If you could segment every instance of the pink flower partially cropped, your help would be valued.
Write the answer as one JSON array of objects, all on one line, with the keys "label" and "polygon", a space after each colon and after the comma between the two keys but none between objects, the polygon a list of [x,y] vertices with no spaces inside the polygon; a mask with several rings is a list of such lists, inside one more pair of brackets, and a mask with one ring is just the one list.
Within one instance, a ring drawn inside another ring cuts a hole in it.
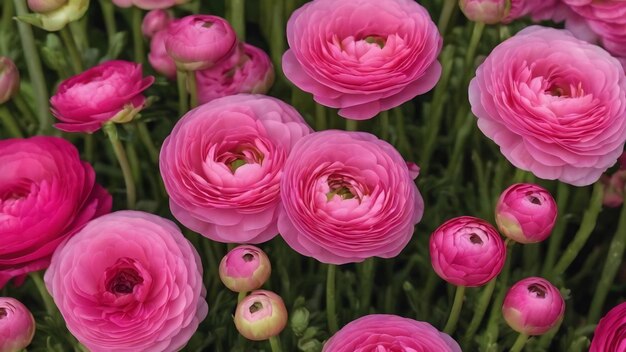
[{"label": "pink flower partially cropped", "polygon": [[302,90],[313,94],[314,100],[323,105],[340,109],[338,114],[346,118],[360,120],[372,118],[381,111],[390,109],[432,89],[440,78],[441,66],[437,60],[442,44],[442,39],[427,10],[413,0],[315,0],[304,5],[292,14],[287,25],[287,37],[290,48],[284,55],[282,61],[283,70],[288,79]]},{"label": "pink flower partially cropped", "polygon": [[16,299],[9,297],[0,297],[0,351],[5,352],[15,352],[24,350],[31,342],[35,333],[35,321],[33,316],[26,306]]},{"label": "pink flower partially cropped", "polygon": [[127,8],[133,6],[135,6],[145,10],[162,9],[168,8],[188,2],[190,0],[111,0],[114,4],[120,7]]},{"label": "pink flower partially cropped", "polygon": [[87,70],[62,82],[50,100],[53,115],[60,121],[53,126],[67,132],[83,132],[92,133],[101,128],[103,124],[109,121],[122,123],[130,121],[144,106],[146,98],[141,94],[154,82],[154,77],[150,76],[143,78],[141,65],[133,62],[118,60],[113,60],[104,63]]},{"label": "pink flower partially cropped", "polygon": [[276,225],[280,198],[280,180],[285,162],[295,143],[312,130],[294,108],[277,99],[260,95],[241,94],[216,99],[189,112],[181,118],[163,144],[160,155],[160,168],[165,187],[170,197],[170,208],[173,214],[183,225],[215,241],[231,243],[260,243],[272,238],[279,232]]},{"label": "pink flower partially cropped", "polygon": [[158,216],[138,211],[119,211],[93,220],[55,252],[51,264],[44,277],[47,288],[59,309],[70,332],[91,351],[145,352],[154,351],[177,351],[183,348],[207,314],[206,291],[203,285],[201,260],[195,249],[174,223]]},{"label": "pink flower partially cropped", "polygon": [[626,303],[622,303],[611,309],[599,322],[595,329],[589,352],[615,352],[626,351]]},{"label": "pink flower partially cropped", "polygon": [[386,351],[426,351],[449,352],[462,352],[459,344],[448,335],[439,331],[428,323],[414,320],[394,315],[378,314],[373,314],[362,317],[351,322],[342,328],[325,343],[322,352]]},{"label": "pink flower partially cropped", "polygon": [[165,41],[168,35],[167,29],[155,33],[150,42],[150,51],[148,55],[148,60],[154,70],[170,79],[175,79],[177,73],[176,64],[172,58],[168,54],[165,48]]},{"label": "pink flower partially cropped", "polygon": [[144,17],[141,26],[142,32],[146,37],[151,38],[158,32],[166,29],[169,24],[173,20],[171,15],[166,11],[161,9],[157,9],[148,12]]},{"label": "pink flower partially cropped", "polygon": [[517,332],[529,335],[541,335],[547,332],[559,323],[563,317],[565,309],[565,303],[558,289],[545,279],[538,277],[530,277],[519,281],[510,288],[505,297],[502,308],[502,312],[505,320],[510,327]]},{"label": "pink flower partially cropped", "polygon": [[95,173],[90,164],[81,161],[77,149],[70,143],[58,137],[34,137],[26,139],[10,139],[0,140],[0,211],[0,258],[0,288],[6,284],[11,278],[24,276],[28,273],[47,268],[53,253],[60,243],[73,235],[88,221],[110,211],[112,202],[111,196],[99,185],[95,182]]},{"label": "pink flower partially cropped", "polygon": [[16,66],[12,60],[7,57],[0,56],[0,104],[2,104],[9,100],[14,95],[18,92],[20,85],[20,77],[19,72]]},{"label": "pink flower partially cropped", "polygon": [[388,143],[369,133],[328,130],[314,133],[301,139],[295,146],[285,165],[281,183],[281,195],[283,206],[279,219],[278,228],[285,241],[296,251],[325,263],[340,264],[362,261],[370,257],[392,258],[398,255],[412,237],[415,225],[421,219],[424,208],[423,200],[413,180],[415,174],[409,168],[398,151]]},{"label": "pink flower partially cropped", "polygon": [[516,167],[526,170],[543,179],[557,179],[576,186],[583,186],[595,182],[606,169],[613,165],[622,152],[626,138],[626,78],[620,63],[599,47],[574,38],[568,31],[534,26],[530,26],[497,46],[478,69],[469,87],[469,98],[473,113],[478,117],[478,126],[484,134],[498,144],[503,155]]}]

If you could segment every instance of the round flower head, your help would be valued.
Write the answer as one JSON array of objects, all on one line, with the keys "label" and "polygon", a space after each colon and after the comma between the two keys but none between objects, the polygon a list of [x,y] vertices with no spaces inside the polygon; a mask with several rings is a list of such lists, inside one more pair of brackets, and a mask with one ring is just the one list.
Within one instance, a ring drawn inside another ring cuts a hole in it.
[{"label": "round flower head", "polygon": [[415,225],[422,217],[424,206],[423,200],[414,182],[417,172],[410,170],[400,154],[393,146],[369,133],[328,130],[314,133],[303,138],[296,144],[285,165],[281,181],[281,195],[283,207],[278,224],[279,231],[291,248],[304,255],[313,257],[324,263],[341,264],[361,261],[374,256],[385,258],[395,257],[406,246],[413,234]]},{"label": "round flower head", "polygon": [[477,22],[482,22],[486,24],[493,24],[500,23],[506,16],[508,11],[507,6],[507,1],[503,0],[460,0],[459,3],[460,8],[464,14],[469,20]]},{"label": "round flower head", "polygon": [[502,309],[503,316],[508,325],[515,331],[529,335],[542,335],[558,324],[563,317],[565,308],[565,303],[558,289],[545,279],[537,277],[531,277],[519,281],[510,288],[505,297]]},{"label": "round flower head", "polygon": [[457,342],[448,335],[439,331],[428,323],[393,315],[373,314],[356,319],[345,326],[335,334],[325,343],[322,352],[386,351],[426,351],[449,352],[462,352]]},{"label": "round flower head", "polygon": [[220,262],[219,271],[219,276],[226,287],[235,292],[246,292],[258,289],[266,282],[271,273],[271,265],[268,257],[260,248],[249,245],[241,245],[228,252]]},{"label": "round flower head", "polygon": [[495,216],[498,227],[501,233],[505,236],[519,243],[536,243],[544,240],[550,235],[555,223],[557,215],[557,206],[555,201],[551,194],[545,189],[537,185],[533,184],[520,183],[512,185],[502,193],[497,203]]},{"label": "round flower head", "polygon": [[2,104],[9,100],[19,90],[20,82],[20,77],[19,72],[13,61],[7,57],[0,56],[0,104]]},{"label": "round flower head", "polygon": [[150,11],[144,16],[141,27],[143,35],[147,37],[151,38],[158,32],[166,29],[168,25],[172,22],[172,17],[167,11],[160,9]]},{"label": "round flower head", "polygon": [[339,115],[346,118],[360,120],[372,118],[381,111],[390,109],[432,89],[440,78],[441,66],[437,60],[442,44],[442,39],[427,10],[413,0],[316,0],[307,3],[295,11],[288,20],[286,33],[290,49],[283,54],[282,65],[286,77],[302,90],[313,94],[314,100],[323,105],[339,109]]},{"label": "round flower head", "polygon": [[469,98],[473,113],[478,117],[478,126],[484,134],[498,144],[503,155],[516,167],[526,170],[543,179],[557,179],[579,187],[596,182],[605,170],[613,165],[623,151],[626,138],[626,77],[620,63],[608,53],[599,47],[576,39],[567,31],[531,25],[497,46],[477,70],[476,75],[469,85]]},{"label": "round flower head", "polygon": [[114,4],[120,7],[125,8],[135,6],[145,10],[162,9],[170,8],[171,7],[182,4],[186,3],[190,0],[112,0]]},{"label": "round flower head", "polygon": [[49,31],[58,31],[62,29],[69,23],[80,19],[86,12],[89,7],[90,0],[28,0],[28,5],[35,13],[17,16],[20,20]]},{"label": "round flower head", "polygon": [[430,239],[430,253],[432,266],[437,274],[446,281],[455,285],[473,287],[483,285],[499,274],[506,260],[506,246],[496,229],[487,222],[482,219],[466,216],[449,219],[434,231]]},{"label": "round flower head", "polygon": [[271,291],[258,290],[251,293],[238,303],[234,317],[235,326],[241,335],[250,340],[259,341],[268,339],[279,334],[286,326],[288,319],[288,314],[282,298]]},{"label": "round flower head", "polygon": [[14,298],[6,297],[0,297],[0,352],[15,352],[24,350],[31,342],[35,333],[35,321],[31,313],[26,306]]},{"label": "round flower head", "polygon": [[27,4],[30,10],[40,13],[45,13],[53,11],[58,9],[62,7],[67,4],[69,0],[27,0]]},{"label": "round flower head", "polygon": [[154,70],[170,79],[175,79],[177,73],[176,64],[168,54],[165,48],[165,41],[168,36],[167,28],[155,33],[150,41],[150,51],[148,55],[148,60],[150,64],[154,69]]},{"label": "round flower head", "polygon": [[589,351],[590,352],[617,352],[626,351],[626,303],[622,303],[613,308],[601,319],[596,327]]}]

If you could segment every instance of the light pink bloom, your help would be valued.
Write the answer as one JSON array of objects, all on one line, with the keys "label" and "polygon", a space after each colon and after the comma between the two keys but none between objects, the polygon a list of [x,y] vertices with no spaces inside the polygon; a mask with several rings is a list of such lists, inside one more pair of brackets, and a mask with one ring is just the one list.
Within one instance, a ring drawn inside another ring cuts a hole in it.
[{"label": "light pink bloom", "polygon": [[260,243],[272,238],[279,232],[276,225],[280,198],[280,181],[284,164],[295,143],[312,130],[294,108],[277,99],[260,95],[241,94],[216,99],[189,112],[181,118],[163,144],[160,156],[160,168],[166,189],[170,197],[170,208],[173,214],[183,225],[215,241],[233,243]]},{"label": "light pink bloom", "polygon": [[207,314],[206,291],[203,285],[201,260],[195,249],[174,223],[158,216],[138,211],[119,211],[93,220],[55,252],[51,264],[44,277],[46,285],[61,313],[70,332],[92,352],[107,351],[131,352],[152,351],[177,351],[183,348]]},{"label": "light pink bloom", "polygon": [[150,11],[144,16],[141,27],[143,35],[147,37],[151,38],[158,32],[166,29],[168,25],[172,22],[173,18],[167,11],[160,9]]},{"label": "light pink bloom", "polygon": [[329,339],[325,344],[322,351],[327,352],[382,351],[426,351],[449,352],[461,352],[460,346],[448,335],[439,331],[428,323],[414,320],[394,315],[378,314],[373,314],[356,319],[345,326]]},{"label": "light pink bloom", "polygon": [[563,317],[565,308],[565,303],[558,289],[545,279],[538,277],[530,277],[519,281],[510,288],[505,297],[502,308],[502,312],[505,320],[510,327],[517,332],[529,335],[541,335],[547,332],[559,323]]},{"label": "light pink bloom", "polygon": [[42,13],[46,13],[54,11],[65,6],[68,2],[68,0],[27,0],[27,4],[30,10],[34,12]]},{"label": "light pink bloom", "polygon": [[177,73],[176,64],[172,58],[167,53],[165,46],[165,41],[168,35],[167,29],[155,33],[150,42],[150,51],[148,55],[148,60],[151,65],[156,71],[170,79],[175,79]]},{"label": "light pink bloom", "polygon": [[20,85],[20,77],[19,72],[13,61],[7,57],[0,56],[0,104],[2,104],[9,100],[14,94],[18,92]]},{"label": "light pink bloom", "polygon": [[273,336],[277,336],[286,326],[288,319],[288,314],[282,298],[271,291],[258,290],[251,293],[238,303],[234,318],[235,325],[238,331],[247,339],[257,341],[266,340]]},{"label": "light pink bloom", "polygon": [[626,350],[626,303],[622,303],[612,308],[599,322],[595,329],[589,352],[618,352]]},{"label": "light pink bloom", "polygon": [[436,273],[447,282],[460,286],[474,287],[483,285],[498,275],[502,269],[506,259],[506,246],[496,229],[489,223],[481,219],[468,216],[463,216],[448,220],[434,231],[430,238],[430,253],[432,266]]},{"label": "light pink bloom", "polygon": [[556,221],[557,215],[557,206],[555,201],[551,194],[545,189],[535,184],[518,183],[508,187],[500,196],[496,206],[495,216],[498,227],[503,235],[517,242],[526,244],[540,242],[546,239],[551,233]]},{"label": "light pink bloom", "polygon": [[162,9],[168,8],[188,2],[190,0],[112,0],[115,5],[125,8],[135,6],[145,10]]},{"label": "light pink bloom", "polygon": [[0,351],[5,352],[16,352],[25,349],[31,342],[35,333],[35,321],[30,311],[19,301],[13,298],[7,297],[0,297]]},{"label": "light pink bloom", "polygon": [[392,258],[398,255],[410,240],[414,231],[414,226],[421,219],[424,208],[423,200],[413,180],[415,173],[411,171],[397,150],[386,142],[369,133],[328,130],[314,133],[301,139],[296,145],[286,163],[281,182],[281,193],[283,208],[279,218],[278,227],[281,234],[290,247],[301,254],[312,257],[324,263],[341,264],[362,261],[370,257]]},{"label": "light pink bloom", "polygon": [[0,289],[13,277],[23,278],[27,273],[47,268],[53,253],[60,243],[73,235],[88,221],[110,211],[112,200],[106,190],[96,183],[94,169],[87,163],[81,161],[77,149],[70,143],[61,138],[44,136],[25,139],[10,139],[0,140],[0,163],[2,170],[0,174],[0,244]]},{"label": "light pink bloom", "polygon": [[556,22],[562,22],[569,12],[560,0],[510,0],[510,7],[507,16],[503,19],[502,23],[509,23],[513,21],[527,16],[531,17],[534,21],[538,21],[551,19]]},{"label": "light pink bloom", "polygon": [[143,78],[141,65],[133,62],[118,60],[112,60],[91,68],[62,82],[50,100],[53,115],[61,122],[54,124],[56,128],[68,132],[81,132],[92,133],[101,128],[103,124],[109,121],[122,123],[130,121],[145,105],[145,97],[141,94],[154,82],[154,77],[150,76]]},{"label": "light pink bloom", "polygon": [[283,70],[288,79],[301,89],[313,94],[314,100],[323,105],[340,109],[339,114],[346,118],[360,120],[372,118],[381,111],[390,109],[432,89],[440,78],[441,66],[437,60],[442,44],[442,39],[427,10],[413,0],[315,0],[304,5],[292,14],[287,25],[287,37],[290,48],[284,55],[282,61]]},{"label": "light pink bloom", "polygon": [[464,14],[470,21],[481,22],[488,24],[494,24],[499,23],[504,19],[507,14],[507,1],[503,0],[461,0],[459,3],[460,8]]},{"label": "light pink bloom", "polygon": [[271,264],[269,259],[265,253],[259,248],[251,245],[242,245],[233,249],[226,254],[221,261],[219,267],[219,275],[224,285],[234,292],[246,292],[258,289],[267,281],[271,273]]},{"label": "light pink bloom", "polygon": [[578,40],[565,31],[537,26],[530,26],[497,46],[478,69],[469,87],[469,98],[473,112],[478,118],[478,126],[484,134],[498,144],[503,155],[516,167],[526,170],[543,179],[557,179],[576,186],[583,186],[595,182],[606,169],[613,165],[623,151],[626,138],[626,78],[619,62],[600,47]]}]

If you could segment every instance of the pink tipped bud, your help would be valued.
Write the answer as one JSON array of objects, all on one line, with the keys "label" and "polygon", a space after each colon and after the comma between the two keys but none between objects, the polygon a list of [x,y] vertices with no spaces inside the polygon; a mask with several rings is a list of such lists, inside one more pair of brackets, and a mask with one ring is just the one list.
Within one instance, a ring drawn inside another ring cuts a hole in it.
[{"label": "pink tipped bud", "polygon": [[433,232],[430,239],[430,252],[432,265],[436,273],[446,281],[455,285],[474,287],[482,285],[489,281],[500,273],[506,258],[506,247],[500,235],[494,227],[482,219],[466,216],[450,219]]},{"label": "pink tipped bud", "polygon": [[605,174],[600,179],[600,180],[604,187],[603,199],[602,202],[604,206],[609,207],[620,207],[623,203],[624,193],[624,189],[626,185],[626,170],[622,170],[620,169],[610,176]]},{"label": "pink tipped bud", "polygon": [[219,268],[219,276],[226,287],[235,292],[246,292],[258,289],[268,280],[271,272],[271,265],[268,257],[262,250],[254,246],[248,245],[242,245],[233,249],[221,260]]},{"label": "pink tipped bud", "polygon": [[496,207],[496,222],[501,233],[505,236],[519,243],[535,243],[545,240],[550,234],[554,226],[557,215],[557,206],[555,201],[551,194],[545,189],[535,184],[514,184],[508,188],[501,194]]},{"label": "pink tipped bud", "polygon": [[155,9],[157,10],[152,10],[147,13],[144,18],[141,26],[142,32],[146,37],[151,38],[158,32],[165,29],[172,21],[172,17],[167,11],[160,9]]},{"label": "pink tipped bud", "polygon": [[507,0],[460,0],[459,3],[460,9],[469,20],[477,22],[482,22],[486,24],[495,24],[500,22],[508,15]]},{"label": "pink tipped bud", "polygon": [[148,56],[148,60],[151,65],[156,71],[170,79],[176,79],[176,64],[168,54],[165,49],[165,39],[168,37],[167,30],[163,30],[156,33],[152,38],[150,42],[150,51]]},{"label": "pink tipped bud", "polygon": [[558,324],[564,315],[565,305],[564,301],[558,289],[545,279],[538,277],[529,277],[518,282],[510,288],[506,295],[502,308],[502,312],[505,320],[510,327],[517,332],[529,335],[540,335],[545,333]]},{"label": "pink tipped bud", "polygon": [[242,300],[237,306],[234,318],[234,321],[237,329],[245,338],[256,341],[266,340],[279,334],[286,326],[288,319],[288,314],[282,298],[271,291],[258,290],[253,292]]},{"label": "pink tipped bud", "polygon": [[0,297],[0,351],[5,352],[10,352],[19,351],[28,346],[31,342],[35,332],[35,321],[29,310],[19,301],[13,298],[7,297]]},{"label": "pink tipped bud", "polygon": [[67,4],[68,0],[27,0],[28,7],[34,12],[41,13],[45,13],[53,11],[58,9]]},{"label": "pink tipped bud", "polygon": [[17,68],[12,60],[6,57],[0,56],[0,104],[1,104],[9,100],[19,89],[20,79],[19,72]]}]

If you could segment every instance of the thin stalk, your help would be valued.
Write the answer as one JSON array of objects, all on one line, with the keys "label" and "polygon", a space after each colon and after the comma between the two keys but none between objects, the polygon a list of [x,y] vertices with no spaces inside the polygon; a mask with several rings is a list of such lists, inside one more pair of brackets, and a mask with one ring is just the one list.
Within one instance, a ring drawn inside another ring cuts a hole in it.
[{"label": "thin stalk", "polygon": [[455,295],[453,303],[449,317],[447,322],[443,330],[446,334],[452,335],[456,328],[465,297],[465,286],[457,286]]},{"label": "thin stalk", "polygon": [[85,159],[90,163],[93,163],[94,159],[94,138],[93,134],[87,133],[88,134],[84,134],[84,144],[85,148],[84,155]]},{"label": "thin stalk", "polygon": [[189,105],[187,94],[186,75],[185,71],[177,70],[177,84],[179,95],[179,117],[181,117],[189,110],[188,103]]},{"label": "thin stalk", "polygon": [[136,62],[144,64],[145,60],[145,54],[143,32],[142,34],[141,27],[143,14],[141,9],[137,7],[133,7],[131,11],[132,13],[131,24],[132,28],[133,40],[134,58]]},{"label": "thin stalk", "polygon": [[346,120],[346,131],[357,131],[358,129],[358,125],[357,120],[347,119]]},{"label": "thin stalk", "polygon": [[137,121],[136,123],[139,137],[142,142],[148,151],[150,158],[153,163],[157,163],[159,158],[159,151],[156,147],[153,141],[150,133],[144,121]]},{"label": "thin stalk", "polygon": [[[0,33],[7,34],[13,31],[12,24],[12,19],[14,15],[13,3],[10,1],[4,1],[2,7],[2,14],[0,20]],[[10,45],[9,40],[9,36],[8,35],[0,39],[0,52],[4,53],[8,53],[10,51],[8,46]]]},{"label": "thin stalk", "polygon": [[121,168],[126,188],[127,202],[127,209],[134,209],[136,200],[136,191],[131,168],[127,156],[126,152],[121,142],[118,137],[116,125],[110,122],[104,125],[104,130],[107,135],[112,146],[116,157]]},{"label": "thin stalk", "polygon": [[23,116],[24,116],[30,121],[36,125],[38,123],[37,119],[34,115],[32,110],[28,103],[25,101],[23,95],[19,92],[17,92],[12,98],[12,100],[15,105],[21,114]]},{"label": "thin stalk", "polygon": [[271,349],[272,352],[282,352],[280,341],[277,335],[272,337],[270,337],[269,341]]},{"label": "thin stalk", "polygon": [[367,314],[370,304],[372,292],[374,277],[374,270],[375,262],[374,256],[370,258],[366,259],[363,263],[359,264],[361,268],[360,287],[361,298],[360,301],[360,311],[361,315]]},{"label": "thin stalk", "polygon": [[112,45],[112,40],[117,31],[116,27],[116,23],[114,13],[114,8],[112,2],[108,0],[100,0],[101,9],[106,30],[108,39],[109,47]]},{"label": "thin stalk", "polygon": [[238,298],[237,300],[239,304],[247,295],[247,292],[245,291],[243,291],[238,293]]},{"label": "thin stalk", "polygon": [[336,310],[336,265],[328,264],[327,269],[326,296],[326,304],[327,318],[329,331],[332,335],[338,331],[338,326]]},{"label": "thin stalk", "polygon": [[230,23],[235,30],[240,41],[245,41],[245,0],[226,0],[226,4],[227,12],[228,16],[227,17]]},{"label": "thin stalk", "polygon": [[464,67],[467,72],[473,72],[473,65],[472,61],[475,57],[476,51],[485,26],[485,24],[481,22],[475,22],[466,54],[464,62]]},{"label": "thin stalk", "polygon": [[270,52],[272,60],[277,76],[277,81],[279,77],[284,77],[281,66],[282,56],[285,50],[285,44],[284,7],[283,0],[273,0],[270,2],[271,14],[270,46]]},{"label": "thin stalk", "polygon": [[379,115],[380,126],[381,130],[381,139],[386,140],[390,139],[389,138],[389,112],[387,111],[381,111]]},{"label": "thin stalk", "polygon": [[46,288],[43,280],[41,272],[33,272],[29,274],[37,290],[41,297],[48,315],[51,316],[55,315],[56,311],[57,311],[56,306],[52,298]]},{"label": "thin stalk", "polygon": [[67,25],[60,30],[60,34],[66,48],[68,52],[72,65],[75,74],[82,72],[83,68],[82,59],[74,38],[71,33]]},{"label": "thin stalk", "polygon": [[0,120],[4,126],[11,137],[18,138],[23,138],[24,136],[18,124],[13,115],[7,107],[0,105]]},{"label": "thin stalk", "polygon": [[320,104],[315,103],[315,128],[318,132],[327,128],[326,115],[326,108]]},{"label": "thin stalk", "polygon": [[476,334],[488,307],[490,302],[496,285],[497,277],[495,277],[484,287],[480,296],[477,304],[474,310],[474,314],[467,329],[466,333],[464,337],[464,345],[466,346],[470,343],[470,339]]},{"label": "thin stalk", "polygon": [[527,341],[529,336],[527,334],[519,333],[518,337],[513,345],[510,350],[510,352],[518,352],[522,351],[522,350],[525,345]]},{"label": "thin stalk", "polygon": [[198,106],[198,93],[196,76],[194,71],[187,71],[186,74],[188,89],[190,93],[190,105],[192,109]]},{"label": "thin stalk", "polygon": [[561,245],[567,222],[566,213],[570,192],[568,185],[562,182],[557,182],[557,196],[556,200],[558,212],[558,217],[553,231],[549,240],[546,258],[542,270],[543,276],[547,276],[554,266],[558,251]]},{"label": "thin stalk", "polygon": [[444,0],[443,5],[438,22],[438,28],[441,35],[444,36],[449,23],[451,18],[454,11],[457,7],[457,0]]},{"label": "thin stalk", "polygon": [[502,316],[501,309],[506,293],[508,290],[508,281],[510,274],[512,251],[515,242],[509,239],[508,238],[505,242],[507,249],[507,255],[504,266],[499,276],[498,289],[497,295],[495,296],[487,325],[486,331],[484,335],[485,341],[485,346],[489,346],[493,344],[498,340],[499,330],[499,322]]}]

